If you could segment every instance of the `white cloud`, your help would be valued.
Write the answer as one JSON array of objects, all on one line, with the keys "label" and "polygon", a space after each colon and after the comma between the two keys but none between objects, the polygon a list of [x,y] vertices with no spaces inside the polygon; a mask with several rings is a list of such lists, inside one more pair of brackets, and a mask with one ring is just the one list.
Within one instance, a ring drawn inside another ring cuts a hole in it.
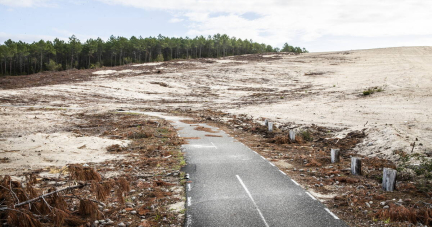
[{"label": "white cloud", "polygon": [[[193,0],[97,0],[105,3],[140,8],[148,10],[167,10],[177,15],[181,13],[191,24],[188,34],[190,35],[222,33],[243,38],[251,38],[255,40],[278,45],[291,40],[300,40],[306,42],[317,40],[321,37],[327,36],[381,37],[386,36],[390,37],[411,35],[424,36],[432,36],[432,19],[430,12],[432,1],[412,0],[365,0],[361,1],[355,0],[269,0],[265,1],[259,0],[221,0],[217,1]],[[250,21],[241,17],[245,13],[255,13],[262,17]],[[222,15],[212,17],[208,15],[222,13]],[[266,34],[265,38],[259,34]]]},{"label": "white cloud", "polygon": [[178,23],[183,21],[185,19],[177,18],[176,17],[171,19],[168,21],[171,23]]},{"label": "white cloud", "polygon": [[54,6],[55,4],[56,3],[52,3],[51,0],[0,0],[0,4],[12,7],[36,7],[43,6],[41,7]]}]

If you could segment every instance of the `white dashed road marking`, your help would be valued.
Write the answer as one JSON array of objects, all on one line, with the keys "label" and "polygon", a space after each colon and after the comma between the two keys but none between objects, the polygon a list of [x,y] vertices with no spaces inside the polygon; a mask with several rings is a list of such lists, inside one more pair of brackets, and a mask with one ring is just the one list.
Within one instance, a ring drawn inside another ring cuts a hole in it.
[{"label": "white dashed road marking", "polygon": [[187,200],[187,205],[190,206],[192,205],[191,198],[192,197],[188,197]]},{"label": "white dashed road marking", "polygon": [[270,227],[269,226],[260,210],[254,200],[252,196],[246,186],[243,182],[241,178],[237,175],[236,176],[240,183],[241,184],[248,195],[249,197],[252,201],[260,216],[264,223],[266,227]]}]

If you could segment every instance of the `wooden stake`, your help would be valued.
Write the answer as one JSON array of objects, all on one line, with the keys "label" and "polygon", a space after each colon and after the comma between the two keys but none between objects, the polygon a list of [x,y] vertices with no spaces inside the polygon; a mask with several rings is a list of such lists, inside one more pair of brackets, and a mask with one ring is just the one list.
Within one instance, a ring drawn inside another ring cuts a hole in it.
[{"label": "wooden stake", "polygon": [[335,163],[340,162],[340,149],[331,149],[331,163]]},{"label": "wooden stake", "polygon": [[268,121],[269,123],[268,119],[265,119],[264,124],[266,126],[268,126]]}]

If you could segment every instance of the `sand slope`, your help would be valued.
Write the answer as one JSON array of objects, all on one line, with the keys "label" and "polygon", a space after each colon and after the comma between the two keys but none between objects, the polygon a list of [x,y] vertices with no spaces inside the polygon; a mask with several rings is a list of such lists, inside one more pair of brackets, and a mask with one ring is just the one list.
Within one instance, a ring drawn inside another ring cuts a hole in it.
[{"label": "sand slope", "polygon": [[[366,129],[368,136],[363,143],[356,148],[360,153],[394,159],[393,151],[398,150],[411,151],[411,143],[416,142],[414,152],[428,153],[432,151],[432,126],[430,116],[432,112],[432,47],[402,47],[378,49],[296,55],[279,54],[227,57],[219,60],[211,59],[192,60],[177,62],[166,62],[157,67],[162,73],[140,74],[142,65],[130,66],[129,70],[117,70],[96,72],[92,75],[102,75],[89,81],[11,90],[0,90],[1,103],[3,110],[0,120],[0,130],[3,143],[12,143],[20,133],[16,130],[28,128],[32,121],[24,116],[25,108],[16,109],[19,105],[34,106],[60,106],[66,108],[82,108],[81,111],[92,112],[111,110],[118,108],[133,108],[150,107],[158,109],[190,108],[195,109],[209,108],[237,114],[246,114],[257,119],[263,117],[279,123],[294,122],[298,125],[305,124],[315,124],[346,129],[339,136],[350,131]],[[363,91],[373,87],[383,88],[384,92],[377,92],[369,96],[362,96]],[[56,116],[50,116],[48,122],[54,124],[56,118],[61,118],[61,113]],[[42,140],[40,150],[49,150]],[[6,125],[11,119],[16,119],[12,127]],[[116,75],[106,77],[112,73]]]}]

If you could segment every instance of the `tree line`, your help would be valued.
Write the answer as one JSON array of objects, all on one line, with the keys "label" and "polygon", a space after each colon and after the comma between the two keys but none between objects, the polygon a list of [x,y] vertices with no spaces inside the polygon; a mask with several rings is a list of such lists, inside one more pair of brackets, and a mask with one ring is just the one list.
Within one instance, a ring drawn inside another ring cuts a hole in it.
[{"label": "tree line", "polygon": [[170,60],[175,59],[204,58],[214,58],[234,55],[251,54],[269,52],[277,52],[281,51],[285,52],[304,53],[308,51],[304,48],[290,46],[286,42],[282,50],[263,43],[252,42],[252,40],[230,37],[225,34],[217,34],[209,37],[199,36],[192,38],[187,37],[183,38],[168,37],[160,35],[156,37],[149,37],[145,38],[132,36],[130,39],[119,36],[118,37],[112,36],[105,41],[100,38],[94,39],[89,39],[82,43],[74,34],[66,41],[57,38],[52,41],[47,41],[41,40],[37,42],[27,43],[20,41],[16,42],[9,39],[2,46],[0,43],[0,75],[25,75],[45,71],[56,71],[70,69],[74,68],[79,69],[98,68],[104,66],[115,66],[133,63],[139,63]]}]

